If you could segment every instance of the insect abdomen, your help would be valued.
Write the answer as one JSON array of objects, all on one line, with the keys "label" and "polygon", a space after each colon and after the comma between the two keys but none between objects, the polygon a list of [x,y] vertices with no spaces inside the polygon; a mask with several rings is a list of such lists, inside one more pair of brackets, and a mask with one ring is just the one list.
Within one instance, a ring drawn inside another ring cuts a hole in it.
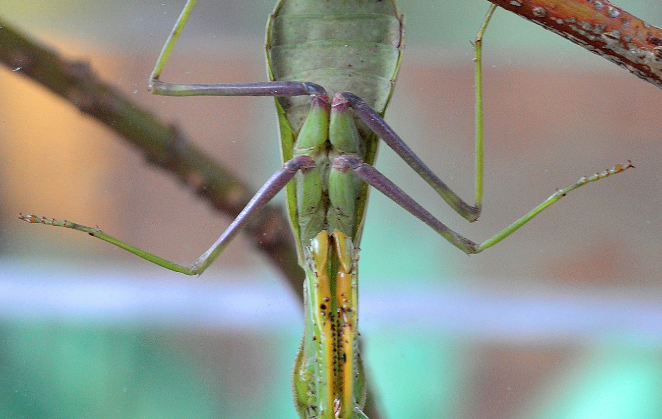
[{"label": "insect abdomen", "polygon": [[[321,85],[331,94],[341,91],[349,91],[361,97],[378,112],[383,112],[389,100],[397,71],[402,47],[402,16],[392,0],[353,0],[321,1],[281,0],[271,17],[267,30],[267,53],[270,75],[274,80],[287,80],[310,81]],[[303,107],[307,114],[309,102],[281,98],[284,109]],[[298,119],[287,117],[291,122]]]}]

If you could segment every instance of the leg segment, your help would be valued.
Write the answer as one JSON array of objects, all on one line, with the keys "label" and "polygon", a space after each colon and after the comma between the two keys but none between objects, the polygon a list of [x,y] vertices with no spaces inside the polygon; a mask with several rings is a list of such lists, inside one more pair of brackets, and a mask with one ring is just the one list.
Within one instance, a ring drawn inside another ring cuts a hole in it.
[{"label": "leg segment", "polygon": [[472,206],[464,201],[461,197],[454,192],[433,172],[422,161],[384,120],[381,116],[360,98],[352,93],[344,92],[339,95],[349,102],[356,113],[366,124],[373,131],[392,149],[452,207],[457,212],[469,221],[475,221],[480,213],[480,208],[476,206]]},{"label": "leg segment", "polygon": [[611,169],[600,172],[588,177],[583,177],[573,184],[563,189],[558,190],[538,206],[503,230],[499,232],[481,244],[476,243],[453,231],[435,217],[375,168],[352,156],[340,156],[333,161],[333,168],[340,171],[345,171],[350,169],[368,184],[374,187],[432,228],[452,244],[468,254],[479,253],[506,238],[546,208],[573,190],[585,184],[598,180],[634,167],[630,162],[624,165],[617,165]]},{"label": "leg segment", "polygon": [[158,58],[154,68],[150,76],[148,84],[150,91],[154,94],[170,96],[295,96],[321,94],[326,93],[322,87],[313,83],[293,81],[281,81],[250,83],[226,84],[181,84],[165,83],[159,80],[160,75],[180,34],[184,27],[195,5],[197,0],[188,0],[176,22]]},{"label": "leg segment", "polygon": [[241,212],[213,245],[190,266],[180,265],[128,244],[102,232],[101,230],[66,221],[62,221],[29,215],[20,215],[19,219],[31,223],[43,224],[63,227],[85,232],[92,236],[108,242],[132,253],[146,260],[173,271],[190,275],[199,275],[213,262],[246,224],[252,216],[258,212],[293,178],[297,171],[307,172],[315,167],[315,162],[311,157],[303,155],[294,158],[285,163],[282,168],[272,175]]},{"label": "leg segment", "polygon": [[385,121],[382,117],[360,98],[350,92],[342,92],[343,96],[351,105],[359,117],[417,173],[459,214],[472,223],[480,216],[482,204],[483,180],[483,117],[482,94],[482,38],[489,22],[497,6],[492,4],[474,41],[475,82],[475,205],[470,205],[454,192],[425,165]]},{"label": "leg segment", "polygon": [[[343,92],[334,97],[334,104],[349,103],[359,118],[385,142],[449,204],[453,209],[469,221],[475,221],[479,216],[481,209],[483,182],[483,109],[482,104],[481,59],[482,38],[495,8],[494,4],[489,10],[476,38],[474,45],[476,67],[475,72],[476,129],[475,140],[476,155],[475,164],[476,170],[475,205],[471,206],[454,192],[429,169],[384,120],[379,113],[374,110],[359,97],[349,92]],[[559,200],[569,192],[585,184],[623,171],[634,166],[629,162],[625,165],[618,165],[611,169],[587,177],[583,177],[575,183],[552,194],[549,198],[506,228],[481,244],[475,243],[450,229],[426,210],[376,169],[353,156],[343,155],[334,160],[333,167],[341,172],[350,169],[367,183],[379,190],[436,231],[454,245],[469,254],[478,253],[504,239],[553,203]]]}]

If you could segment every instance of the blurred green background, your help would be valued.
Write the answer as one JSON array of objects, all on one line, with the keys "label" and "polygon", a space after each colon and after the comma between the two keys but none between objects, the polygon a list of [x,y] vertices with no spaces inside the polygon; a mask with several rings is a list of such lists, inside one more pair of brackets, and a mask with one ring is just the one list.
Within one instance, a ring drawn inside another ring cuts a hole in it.
[{"label": "blurred green background", "polygon": [[[468,226],[384,147],[377,166],[449,225],[478,241],[488,237],[577,177],[632,159],[637,169],[574,192],[500,245],[479,256],[465,256],[378,193],[372,193],[361,254],[361,322],[365,359],[385,415],[390,418],[653,418],[662,417],[661,202],[662,187],[659,107],[661,92],[602,59],[500,9],[485,40],[486,174],[484,213],[479,222]],[[302,327],[298,302],[258,253],[241,236],[203,277],[191,280],[159,269],[80,233],[30,226],[15,219],[19,212],[64,218],[99,227],[133,244],[182,263],[193,261],[228,224],[169,178],[147,166],[142,157],[108,131],[16,72],[0,69],[0,412],[1,418],[295,418],[288,379]],[[201,146],[257,187],[279,166],[275,111],[270,98],[154,98],[146,92],[146,79],[183,2],[4,1],[0,13],[18,27],[70,57],[87,59],[102,77],[166,120],[177,124]],[[489,4],[483,1],[399,1],[407,17],[406,50],[388,121],[423,159],[462,196],[473,196],[473,83],[471,43]],[[265,80],[263,31],[272,2],[200,1],[163,77],[173,81],[235,82]],[[662,3],[619,0],[618,5],[653,24],[662,25]]]}]

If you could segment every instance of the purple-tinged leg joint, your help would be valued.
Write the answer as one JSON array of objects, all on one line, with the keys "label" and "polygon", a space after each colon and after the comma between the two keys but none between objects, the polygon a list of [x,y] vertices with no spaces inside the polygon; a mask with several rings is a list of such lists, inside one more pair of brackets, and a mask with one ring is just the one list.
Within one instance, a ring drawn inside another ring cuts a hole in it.
[{"label": "purple-tinged leg joint", "polygon": [[341,172],[346,172],[349,168],[358,176],[367,183],[381,192],[416,217],[428,225],[454,245],[463,251],[468,254],[476,253],[480,250],[478,244],[453,231],[435,217],[402,190],[390,180],[376,169],[355,156],[343,155],[335,158],[332,164],[332,168]]}]

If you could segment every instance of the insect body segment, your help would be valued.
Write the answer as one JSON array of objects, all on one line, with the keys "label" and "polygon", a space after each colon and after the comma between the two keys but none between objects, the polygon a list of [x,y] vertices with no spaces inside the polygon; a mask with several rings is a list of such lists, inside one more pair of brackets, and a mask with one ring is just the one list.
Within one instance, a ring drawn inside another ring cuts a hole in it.
[{"label": "insect body segment", "polygon": [[[268,73],[272,81],[297,80],[321,86],[331,97],[340,92],[352,92],[360,97],[382,117],[392,93],[402,53],[404,24],[402,15],[392,0],[344,0],[322,1],[281,0],[268,20],[266,50]],[[333,206],[327,210],[334,213],[344,221],[336,222],[335,216],[321,221],[319,212],[316,220],[304,220],[309,214],[298,212],[303,208],[311,208],[299,202],[312,188],[303,189],[300,182],[293,182],[286,187],[290,219],[295,233],[301,241],[297,240],[300,263],[304,263],[302,249],[320,230],[321,224],[327,221],[335,224],[328,227],[330,232],[337,228],[353,239],[356,246],[360,243],[369,185],[357,180],[350,181],[351,187],[343,188],[345,178],[356,176],[329,172],[329,166],[335,157],[343,153],[351,153],[369,164],[374,164],[379,138],[347,108],[345,99],[334,97],[327,135],[327,157],[323,163],[318,160],[318,171],[327,181],[339,186],[328,199],[344,201],[342,212]],[[311,129],[323,130],[315,111],[320,94],[316,92],[311,94],[313,111],[308,96],[279,95],[275,100],[279,119],[282,155],[284,162],[304,151],[308,136],[302,133]],[[358,198],[352,201],[352,210],[348,198],[356,191],[360,191]]]},{"label": "insect body segment", "polygon": [[348,104],[340,95],[335,96],[331,110],[326,95],[317,95],[312,98],[311,110],[301,129],[292,149],[293,157],[306,156],[312,158],[315,163],[314,169],[298,174],[295,182],[298,217],[295,222],[300,233],[300,240],[303,245],[317,235],[321,229],[338,230],[351,237],[356,235],[357,231],[355,220],[359,215],[355,204],[363,198],[364,183],[354,173],[339,169],[333,163],[335,159],[341,156],[353,156],[359,159],[365,159],[365,147]]},{"label": "insect body segment", "polygon": [[[344,0],[322,1],[282,0],[276,7],[269,20],[267,28],[266,50],[269,74],[272,80],[290,80],[311,81],[322,86],[331,94],[344,91],[352,92],[361,97],[374,109],[382,115],[390,99],[401,56],[403,44],[403,17],[393,0]],[[308,102],[303,98],[293,105],[288,104],[291,100],[281,98],[277,99],[287,111],[288,119],[296,131],[308,109]]]},{"label": "insect body segment", "polygon": [[363,371],[358,354],[357,325],[358,314],[357,275],[358,254],[350,238],[337,230],[330,235],[325,231],[320,232],[305,250],[308,263],[305,268],[307,280],[304,290],[306,329],[294,367],[293,386],[297,411],[302,418],[318,419],[352,419],[365,417],[361,410],[365,402],[365,388]]},{"label": "insect body segment", "polygon": [[358,232],[355,221],[358,217],[356,203],[364,197],[364,183],[351,171],[338,169],[333,163],[337,157],[347,155],[365,159],[363,142],[356,126],[353,114],[341,96],[336,96],[330,108],[327,95],[314,95],[308,116],[302,126],[292,149],[293,158],[307,156],[315,161],[315,168],[296,174],[294,185],[297,214],[295,231],[301,233],[297,240],[303,248],[302,260],[306,276],[304,298],[306,329],[295,363],[293,379],[296,406],[300,416],[308,419],[358,418],[365,417],[361,411],[365,398],[365,386],[357,381],[363,380],[359,363],[357,333],[357,271],[358,253],[351,238]]},{"label": "insect body segment", "polygon": [[357,127],[354,114],[345,98],[340,93],[334,97],[331,108],[326,95],[314,95],[308,116],[302,126],[292,148],[293,157],[308,156],[317,164],[312,170],[298,173],[294,182],[297,216],[294,222],[300,234],[298,240],[303,248],[303,264],[306,274],[304,301],[307,328],[296,360],[293,381],[297,410],[302,418],[332,419],[365,417],[361,410],[365,400],[365,387],[359,359],[357,335],[357,270],[358,254],[352,239],[359,231],[356,220],[364,215],[357,213],[357,202],[365,199],[364,183],[353,171],[339,168],[335,161],[341,157],[352,157],[356,159],[366,159],[365,144]]}]

